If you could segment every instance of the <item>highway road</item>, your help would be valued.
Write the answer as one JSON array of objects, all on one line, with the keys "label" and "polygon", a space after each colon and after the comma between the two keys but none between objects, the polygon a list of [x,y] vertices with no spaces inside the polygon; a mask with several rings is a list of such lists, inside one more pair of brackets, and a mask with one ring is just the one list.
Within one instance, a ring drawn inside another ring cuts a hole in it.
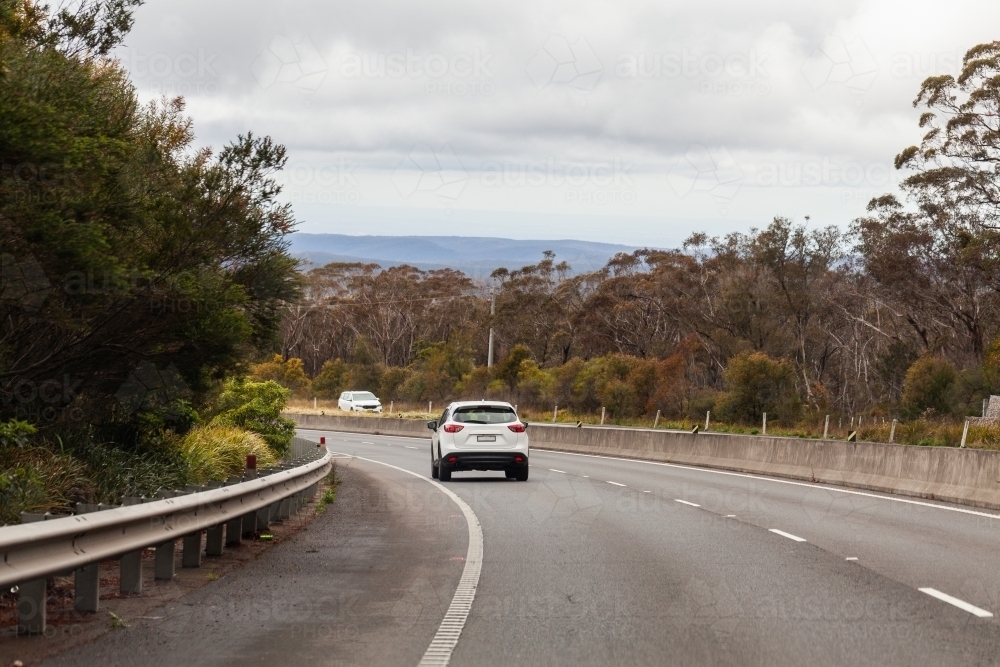
[{"label": "highway road", "polygon": [[194,593],[160,618],[143,619],[51,664],[217,664],[416,665],[435,637],[462,577],[472,537],[463,502],[481,527],[483,556],[475,596],[450,663],[456,667],[496,665],[1000,665],[1000,514],[942,503],[706,469],[532,450],[530,481],[521,484],[496,473],[458,473],[444,486],[457,500],[430,481],[429,444],[425,439],[302,431],[311,440],[325,434],[343,482],[334,509],[300,534],[242,569]]}]

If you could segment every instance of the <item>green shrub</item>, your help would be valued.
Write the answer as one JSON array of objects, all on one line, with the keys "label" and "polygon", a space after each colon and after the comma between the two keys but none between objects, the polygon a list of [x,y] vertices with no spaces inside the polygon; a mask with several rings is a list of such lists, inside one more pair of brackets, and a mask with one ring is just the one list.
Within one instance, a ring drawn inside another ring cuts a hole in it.
[{"label": "green shrub", "polygon": [[914,362],[907,371],[903,386],[902,413],[907,418],[916,418],[926,413],[931,414],[946,415],[951,413],[952,390],[959,375],[950,362],[942,358],[926,355]]},{"label": "green shrub", "polygon": [[793,365],[786,359],[775,360],[762,352],[744,352],[730,359],[724,374],[726,392],[720,399],[717,409],[722,419],[742,423],[759,423],[766,411],[770,421],[779,421],[788,427],[794,424],[801,418],[802,404],[796,386],[796,373]]},{"label": "green shrub", "polygon": [[242,475],[245,468],[246,456],[251,455],[257,456],[257,467],[266,467],[276,464],[276,459],[267,443],[260,435],[236,427],[215,425],[195,428],[186,435],[180,445],[180,450],[190,469],[189,475],[193,483],[202,483],[212,480],[224,481],[229,476]]},{"label": "green shrub", "polygon": [[305,372],[302,360],[297,358],[291,358],[284,360],[280,354],[274,354],[271,360],[252,366],[250,375],[252,380],[260,382],[272,380],[289,389],[293,394],[305,396],[309,393],[310,381]]},{"label": "green shrub", "polygon": [[291,392],[274,381],[257,382],[244,378],[227,380],[224,390],[220,395],[217,402],[217,412],[209,424],[213,426],[233,426],[257,433],[266,441],[275,455],[280,456],[288,450],[295,430],[295,423],[281,416]]}]

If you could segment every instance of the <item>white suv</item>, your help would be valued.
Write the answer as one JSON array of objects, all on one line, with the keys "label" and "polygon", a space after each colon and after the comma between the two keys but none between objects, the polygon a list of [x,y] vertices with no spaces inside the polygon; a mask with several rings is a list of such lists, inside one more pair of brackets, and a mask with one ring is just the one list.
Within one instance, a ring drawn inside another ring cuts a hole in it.
[{"label": "white suv", "polygon": [[343,392],[338,401],[338,406],[341,411],[369,411],[378,413],[382,413],[382,406],[378,398],[370,392],[364,391],[355,391],[351,392]]},{"label": "white suv", "polygon": [[529,466],[528,462],[529,444],[526,429],[528,425],[519,420],[514,409],[509,403],[489,401],[452,402],[445,410],[439,420],[428,422],[427,426],[432,431],[431,446],[432,478],[449,481],[453,471],[503,470],[508,478],[524,481],[528,480]]}]

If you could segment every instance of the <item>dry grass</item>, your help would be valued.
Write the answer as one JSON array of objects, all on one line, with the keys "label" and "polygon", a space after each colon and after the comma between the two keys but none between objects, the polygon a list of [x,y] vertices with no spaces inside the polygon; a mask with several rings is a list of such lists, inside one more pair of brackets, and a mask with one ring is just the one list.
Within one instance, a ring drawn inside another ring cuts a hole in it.
[{"label": "dry grass", "polygon": [[185,436],[180,445],[181,454],[190,466],[190,478],[193,483],[202,483],[212,480],[224,481],[229,476],[241,475],[245,468],[246,457],[251,454],[257,457],[258,468],[270,467],[276,463],[276,458],[264,439],[259,435],[236,427],[222,426],[203,426],[194,429]]}]

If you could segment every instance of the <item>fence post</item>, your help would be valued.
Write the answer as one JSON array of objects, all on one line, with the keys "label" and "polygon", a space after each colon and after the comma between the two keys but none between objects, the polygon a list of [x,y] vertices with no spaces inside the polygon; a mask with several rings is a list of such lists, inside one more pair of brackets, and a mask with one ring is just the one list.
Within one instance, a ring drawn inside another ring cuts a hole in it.
[{"label": "fence post", "polygon": [[706,415],[705,426],[704,430],[707,432],[709,427],[710,417],[710,411],[706,411]]},{"label": "fence post", "polygon": [[894,436],[897,424],[897,420],[893,418],[890,429],[889,442],[890,444],[894,442]]},{"label": "fence post", "polygon": [[970,421],[966,419],[964,426],[960,447],[963,448],[966,446],[967,437],[970,423]]},{"label": "fence post", "polygon": [[653,428],[655,429],[657,428],[660,417],[661,411],[657,409],[656,415],[654,421]]},{"label": "fence post", "polygon": [[605,420],[605,407],[602,406],[601,411],[601,418],[600,425],[604,426]]},{"label": "fence post", "polygon": [[827,439],[829,426],[830,416],[826,414],[824,425],[823,435],[823,439]]},{"label": "fence post", "polygon": [[767,421],[767,414],[765,411],[763,414],[762,431],[762,435],[766,435]]}]

